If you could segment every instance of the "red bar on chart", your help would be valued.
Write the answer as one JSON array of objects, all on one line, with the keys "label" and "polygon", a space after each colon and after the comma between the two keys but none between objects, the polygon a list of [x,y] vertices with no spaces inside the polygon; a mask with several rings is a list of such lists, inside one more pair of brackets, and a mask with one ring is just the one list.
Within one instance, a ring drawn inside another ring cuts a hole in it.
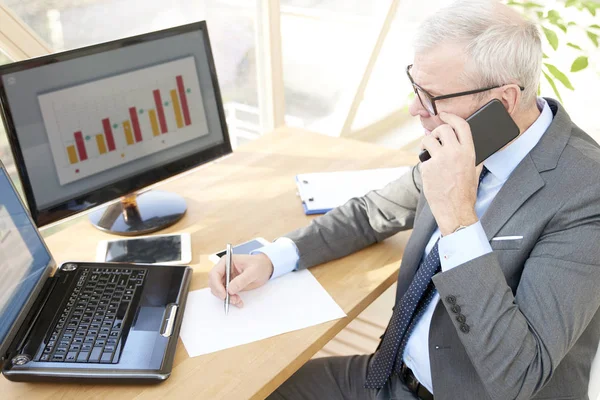
[{"label": "red bar on chart", "polygon": [[82,134],[81,130],[74,133],[74,136],[76,144],[76,145],[80,160],[83,161],[87,160],[88,157],[87,154]]},{"label": "red bar on chart", "polygon": [[180,75],[176,77],[180,101],[183,112],[185,124],[187,126],[191,125],[191,121],[186,94],[185,93],[185,89],[182,76]]},{"label": "red bar on chart", "polygon": [[160,92],[159,90],[154,90],[153,93],[157,112],[161,131],[164,134],[168,132],[164,110],[161,97]]},{"label": "red bar on chart", "polygon": [[112,129],[109,118],[106,118],[102,120],[102,122],[104,131],[108,148],[108,151],[114,151],[116,148],[113,134]]},{"label": "red bar on chart", "polygon": [[129,107],[129,112],[133,128],[136,143],[137,142],[141,142],[142,140],[142,135],[141,131],[136,107]]}]

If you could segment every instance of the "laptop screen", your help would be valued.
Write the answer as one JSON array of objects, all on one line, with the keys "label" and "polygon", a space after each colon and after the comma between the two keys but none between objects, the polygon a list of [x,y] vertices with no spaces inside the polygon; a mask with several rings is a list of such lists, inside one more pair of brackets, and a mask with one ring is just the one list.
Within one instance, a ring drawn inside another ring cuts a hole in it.
[{"label": "laptop screen", "polygon": [[36,285],[43,275],[45,269],[51,260],[51,256],[42,241],[36,229],[31,222],[21,200],[15,191],[5,170],[0,164],[0,345],[3,343],[12,325],[29,298]]}]

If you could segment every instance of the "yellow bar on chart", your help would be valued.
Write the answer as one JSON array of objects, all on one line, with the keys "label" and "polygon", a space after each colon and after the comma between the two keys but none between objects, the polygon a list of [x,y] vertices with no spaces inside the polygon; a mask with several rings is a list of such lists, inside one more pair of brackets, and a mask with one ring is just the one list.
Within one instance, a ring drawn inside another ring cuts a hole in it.
[{"label": "yellow bar on chart", "polygon": [[67,151],[70,164],[76,164],[78,161],[78,159],[75,147],[74,145],[71,145],[67,147]]},{"label": "yellow bar on chart", "polygon": [[183,119],[182,112],[177,92],[176,90],[171,90],[170,92],[174,110],[176,119],[176,121],[178,128],[183,128],[184,124]]},{"label": "yellow bar on chart", "polygon": [[150,109],[148,113],[150,119],[151,125],[152,126],[153,136],[160,136],[160,133],[157,118],[156,112],[154,109]]},{"label": "yellow bar on chart", "polygon": [[126,139],[127,144],[129,145],[133,145],[134,143],[133,134],[131,124],[129,120],[123,122],[124,131]]},{"label": "yellow bar on chart", "polygon": [[97,134],[96,136],[96,140],[97,144],[100,154],[105,154],[107,151],[106,145],[104,139],[104,135],[102,134]]}]

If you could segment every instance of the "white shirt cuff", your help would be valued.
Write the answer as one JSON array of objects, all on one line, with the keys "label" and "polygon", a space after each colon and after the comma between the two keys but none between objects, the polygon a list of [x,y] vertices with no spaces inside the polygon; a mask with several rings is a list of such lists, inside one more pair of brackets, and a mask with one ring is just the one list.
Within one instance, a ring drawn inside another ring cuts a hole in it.
[{"label": "white shirt cuff", "polygon": [[275,278],[288,273],[296,269],[299,259],[298,250],[294,242],[290,239],[282,236],[275,241],[259,249],[254,250],[249,254],[253,255],[259,252],[265,254],[271,261],[273,265],[273,273],[270,279],[275,279]]},{"label": "white shirt cuff", "polygon": [[449,235],[442,237],[439,242],[438,247],[442,270],[444,272],[488,253],[493,252],[480,221],[476,223]]}]

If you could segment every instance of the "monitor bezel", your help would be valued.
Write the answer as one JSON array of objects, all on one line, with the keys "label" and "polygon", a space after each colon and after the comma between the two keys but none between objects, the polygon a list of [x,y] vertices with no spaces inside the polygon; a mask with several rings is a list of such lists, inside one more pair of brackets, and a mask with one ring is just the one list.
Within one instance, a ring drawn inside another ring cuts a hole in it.
[{"label": "monitor bezel", "polygon": [[206,21],[201,21],[134,36],[17,62],[0,67],[0,76],[25,70],[113,50],[199,30],[203,34],[204,45],[217,104],[218,115],[223,134],[223,142],[177,160],[127,178],[64,201],[57,205],[42,209],[38,208],[20,144],[11,112],[3,81],[0,78],[0,110],[26,200],[32,219],[39,228],[73,216],[77,214],[88,212],[94,208],[140,191],[145,188],[193,169],[232,152],[232,151],[214,59],[210,43]]}]

